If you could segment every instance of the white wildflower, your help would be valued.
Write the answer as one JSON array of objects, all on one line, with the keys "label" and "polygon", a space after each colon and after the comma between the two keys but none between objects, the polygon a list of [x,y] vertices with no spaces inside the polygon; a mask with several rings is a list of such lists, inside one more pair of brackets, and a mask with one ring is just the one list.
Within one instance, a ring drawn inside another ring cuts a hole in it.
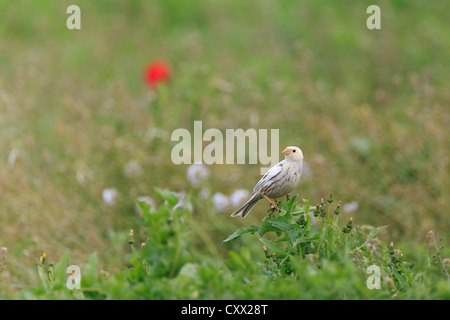
[{"label": "white wildflower", "polygon": [[351,202],[346,204],[344,204],[343,209],[344,212],[349,213],[355,212],[358,208],[359,206],[357,202],[355,201]]},{"label": "white wildflower", "polygon": [[113,188],[108,188],[110,189],[104,189],[102,194],[103,198],[103,200],[107,205],[111,205],[110,206],[115,204],[118,196],[119,194],[117,190]]},{"label": "white wildflower", "polygon": [[311,211],[307,213],[309,214],[307,215],[309,215],[311,219],[310,221],[313,226],[318,226],[318,222],[316,217],[315,217],[313,212]]},{"label": "white wildflower", "polygon": [[223,194],[219,192],[219,193],[214,194],[213,198],[212,199],[215,209],[218,212],[222,212],[222,213],[227,211],[230,204],[230,201],[228,197]]},{"label": "white wildflower", "polygon": [[6,277],[8,275],[3,272],[4,270],[4,262],[7,258],[7,251],[8,251],[6,247],[1,247],[0,250],[0,276]]},{"label": "white wildflower", "polygon": [[17,149],[13,148],[9,154],[8,157],[8,165],[12,167],[16,162],[17,159],[20,158],[21,154],[21,151]]},{"label": "white wildflower", "polygon": [[186,192],[183,191],[178,193],[173,193],[179,200],[179,201],[173,208],[174,212],[175,211],[180,208],[182,209],[186,209],[190,212],[192,213],[193,211],[193,206],[191,202],[186,202]]},{"label": "white wildflower", "polygon": [[135,160],[131,160],[125,165],[124,169],[124,173],[126,177],[135,177],[141,174],[142,173],[142,169],[139,163]]},{"label": "white wildflower", "polygon": [[79,170],[77,170],[76,175],[76,180],[81,184],[83,184],[85,181],[85,177],[86,179],[85,173]]},{"label": "white wildflower", "polygon": [[[143,202],[150,206],[150,211],[153,212],[157,209],[156,203],[151,197],[147,196],[140,196],[136,198],[138,202]],[[142,214],[142,210],[141,210],[139,205],[137,203],[136,205],[136,210],[141,216]]]},{"label": "white wildflower", "polygon": [[219,78],[213,78],[210,83],[212,87],[220,91],[227,93],[232,93],[234,90],[234,85],[231,83],[223,79]]},{"label": "white wildflower", "polygon": [[210,173],[209,169],[202,164],[193,164],[188,168],[187,173],[187,177],[193,186],[198,187],[202,181],[208,177]]},{"label": "white wildflower", "polygon": [[249,191],[245,189],[239,189],[235,191],[234,192],[230,197],[230,199],[231,205],[235,208],[237,208],[244,204],[248,199],[249,197]]},{"label": "white wildflower", "polygon": [[199,198],[203,200],[205,200],[209,198],[210,196],[210,190],[206,188],[203,188],[199,193]]}]

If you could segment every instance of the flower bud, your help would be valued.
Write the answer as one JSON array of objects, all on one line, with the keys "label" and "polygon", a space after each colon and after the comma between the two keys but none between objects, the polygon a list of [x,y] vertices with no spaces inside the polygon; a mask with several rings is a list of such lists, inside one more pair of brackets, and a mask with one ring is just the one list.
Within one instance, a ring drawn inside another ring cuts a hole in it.
[{"label": "flower bud", "polygon": [[267,245],[263,245],[263,248],[266,258],[270,258],[270,255],[266,246]]},{"label": "flower bud", "polygon": [[134,242],[134,233],[133,229],[130,229],[128,242],[131,246]]},{"label": "flower bud", "polygon": [[393,255],[394,253],[394,245],[392,241],[389,246],[389,254]]},{"label": "flower bud", "polygon": [[41,263],[45,263],[46,258],[47,256],[45,252],[44,251],[41,257],[40,256],[40,261]]},{"label": "flower bud", "polygon": [[353,227],[352,222],[352,217],[351,217],[348,222],[346,226],[344,227],[343,232],[346,233],[350,233]]},{"label": "flower bud", "polygon": [[340,213],[340,207],[341,201],[339,201],[337,206],[335,210],[334,209],[334,214],[337,215]]},{"label": "flower bud", "polygon": [[332,194],[331,193],[328,199],[327,200],[329,204],[330,202],[330,204],[334,201],[333,198]]},{"label": "flower bud", "polygon": [[315,217],[317,218],[320,212],[319,200],[318,202],[317,200],[316,207],[313,212],[314,217]]},{"label": "flower bud", "polygon": [[326,214],[326,212],[324,206],[321,206],[320,212],[320,216],[321,218],[325,218]]},{"label": "flower bud", "polygon": [[300,215],[300,216],[296,223],[301,226],[306,225],[306,219],[304,214]]}]

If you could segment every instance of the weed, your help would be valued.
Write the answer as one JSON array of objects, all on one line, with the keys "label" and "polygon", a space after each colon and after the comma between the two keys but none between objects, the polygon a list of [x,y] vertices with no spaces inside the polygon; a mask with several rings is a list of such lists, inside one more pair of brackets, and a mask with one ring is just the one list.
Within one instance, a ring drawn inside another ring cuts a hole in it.
[{"label": "weed", "polygon": [[[295,265],[302,261],[306,261],[317,268],[322,268],[324,263],[345,261],[351,257],[363,275],[369,266],[377,265],[384,271],[384,276],[394,280],[394,291],[417,285],[421,279],[421,274],[416,274],[412,271],[413,263],[404,261],[403,253],[398,249],[394,249],[392,242],[389,247],[375,237],[387,227],[355,226],[351,217],[343,226],[339,222],[341,200],[335,207],[331,206],[334,201],[331,193],[326,204],[323,198],[311,209],[311,199],[304,199],[299,204],[297,200],[297,195],[290,199],[278,202],[277,207],[270,207],[261,225],[241,228],[224,240],[224,243],[232,242],[241,236],[248,233],[258,233],[259,239],[263,244],[263,248],[266,259],[266,273],[273,278],[289,276],[290,277],[299,277],[295,272]],[[313,216],[317,221],[316,225],[312,224]],[[268,234],[272,235],[270,240]]]},{"label": "weed", "polygon": [[435,251],[432,256],[434,263],[437,267],[439,264],[442,270],[439,274],[446,276],[450,280],[450,276],[448,270],[450,265],[450,261],[447,255],[442,253],[443,248],[444,249],[443,245],[441,245],[442,239],[437,232],[431,230],[426,234],[426,239],[428,243],[428,247],[433,249]]}]

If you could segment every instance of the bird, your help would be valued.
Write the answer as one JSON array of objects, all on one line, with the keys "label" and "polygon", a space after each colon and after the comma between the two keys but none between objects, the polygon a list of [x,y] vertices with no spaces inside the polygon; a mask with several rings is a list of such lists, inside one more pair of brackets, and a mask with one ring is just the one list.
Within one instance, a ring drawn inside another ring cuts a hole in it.
[{"label": "bird", "polygon": [[269,198],[278,198],[288,194],[296,188],[300,180],[303,164],[303,153],[300,148],[293,146],[289,146],[282,151],[286,158],[272,167],[266,173],[255,186],[249,200],[245,203],[231,215],[233,217],[240,216],[244,218],[248,215],[251,209],[255,206],[257,202],[263,198],[265,198],[269,201],[271,205],[277,204]]}]

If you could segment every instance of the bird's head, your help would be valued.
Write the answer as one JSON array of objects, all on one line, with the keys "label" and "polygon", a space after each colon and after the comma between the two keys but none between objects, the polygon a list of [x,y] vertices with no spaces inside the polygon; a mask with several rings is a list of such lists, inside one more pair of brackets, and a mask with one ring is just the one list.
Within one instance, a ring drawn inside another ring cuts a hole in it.
[{"label": "bird's head", "polygon": [[293,146],[289,146],[282,152],[285,156],[286,159],[294,161],[299,161],[303,160],[303,153],[301,149],[297,147]]}]

